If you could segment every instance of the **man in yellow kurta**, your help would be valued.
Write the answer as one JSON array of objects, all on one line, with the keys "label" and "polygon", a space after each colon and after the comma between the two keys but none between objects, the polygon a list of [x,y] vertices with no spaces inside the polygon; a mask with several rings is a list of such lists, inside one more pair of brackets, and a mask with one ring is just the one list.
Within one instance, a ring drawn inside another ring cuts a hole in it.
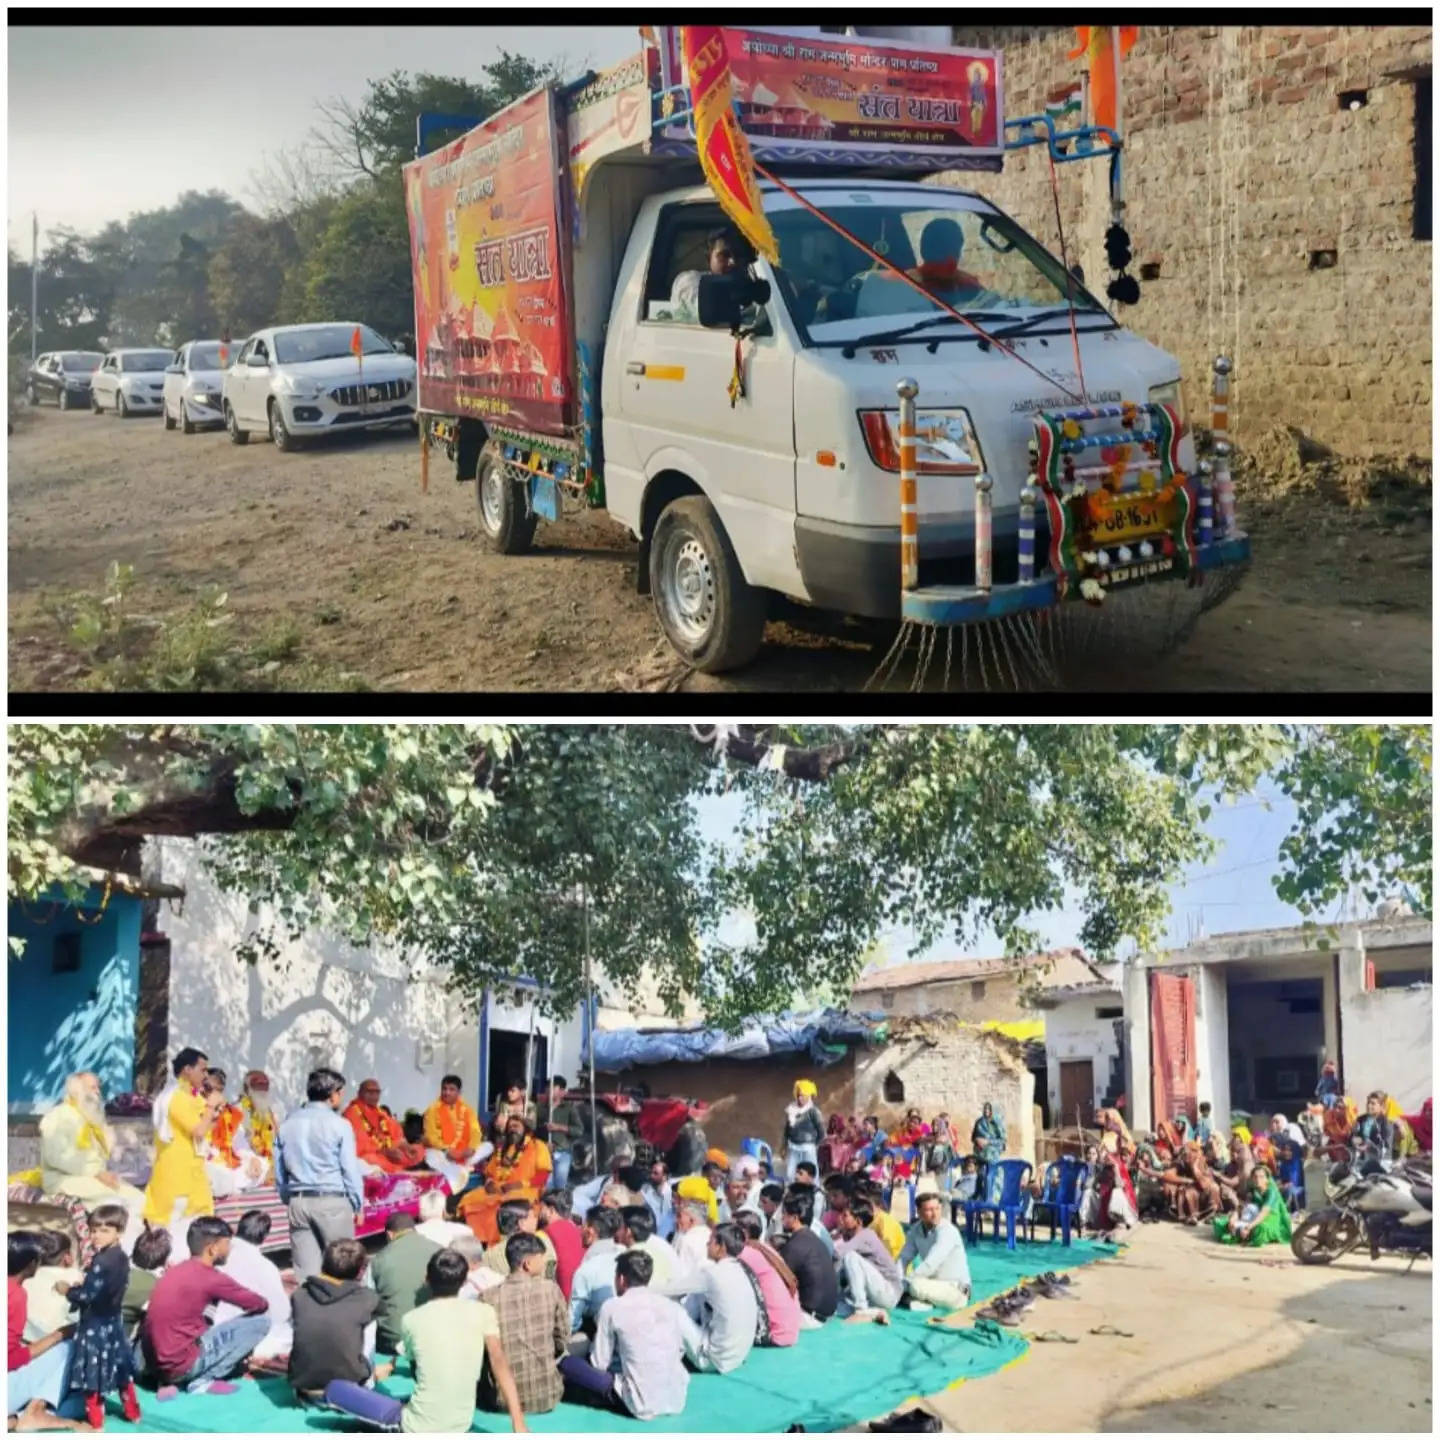
[{"label": "man in yellow kurta", "polygon": [[200,1151],[215,1114],[202,1089],[207,1071],[207,1056],[192,1047],[185,1047],[172,1062],[175,1081],[158,1095],[152,1111],[156,1143],[156,1161],[146,1191],[144,1217],[153,1224],[168,1225],[175,1219],[214,1214],[214,1203]]},{"label": "man in yellow kurta", "polygon": [[133,1217],[139,1217],[144,1203],[143,1192],[119,1179],[108,1167],[115,1136],[105,1121],[103,1101],[98,1077],[92,1072],[79,1072],[67,1078],[63,1102],[47,1113],[40,1122],[42,1185],[46,1194],[67,1194],[92,1205],[109,1202],[123,1204]]},{"label": "man in yellow kurta", "polygon": [[452,1195],[458,1195],[469,1182],[473,1166],[492,1152],[493,1146],[485,1145],[482,1156],[483,1134],[478,1117],[460,1097],[461,1081],[456,1074],[443,1077],[439,1099],[426,1109],[423,1122],[427,1165],[446,1178]]}]

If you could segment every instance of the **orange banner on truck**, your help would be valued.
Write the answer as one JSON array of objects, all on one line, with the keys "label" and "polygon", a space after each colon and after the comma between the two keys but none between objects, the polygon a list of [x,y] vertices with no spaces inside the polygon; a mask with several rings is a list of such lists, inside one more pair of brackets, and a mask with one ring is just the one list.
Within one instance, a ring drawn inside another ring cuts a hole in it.
[{"label": "orange banner on truck", "polygon": [[[726,28],[722,31],[742,128],[752,140],[772,139],[793,147],[842,148],[965,149],[1004,152],[999,52],[961,49],[920,49],[882,40],[787,35],[783,32]],[[677,26],[668,33],[661,49],[667,75],[683,75]]]},{"label": "orange banner on truck", "polygon": [[420,409],[558,435],[565,433],[573,403],[572,351],[562,254],[558,180],[562,156],[552,94],[542,89],[451,144],[403,167],[410,228],[416,316],[416,345]]}]

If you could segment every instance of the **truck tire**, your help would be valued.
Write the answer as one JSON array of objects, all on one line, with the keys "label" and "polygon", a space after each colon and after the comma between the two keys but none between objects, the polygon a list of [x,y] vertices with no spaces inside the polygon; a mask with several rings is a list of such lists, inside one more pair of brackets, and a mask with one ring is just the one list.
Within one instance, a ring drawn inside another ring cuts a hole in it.
[{"label": "truck tire", "polygon": [[706,497],[690,494],[672,502],[660,515],[650,545],[650,584],[658,619],[672,647],[693,667],[709,674],[742,667],[757,655],[763,636],[767,607],[765,593],[747,583],[716,511]]},{"label": "truck tire", "polygon": [[491,548],[498,553],[510,555],[526,553],[531,547],[536,526],[536,516],[528,511],[524,495],[519,485],[506,475],[503,461],[492,452],[485,452],[480,459],[476,476],[478,513],[481,527]]}]

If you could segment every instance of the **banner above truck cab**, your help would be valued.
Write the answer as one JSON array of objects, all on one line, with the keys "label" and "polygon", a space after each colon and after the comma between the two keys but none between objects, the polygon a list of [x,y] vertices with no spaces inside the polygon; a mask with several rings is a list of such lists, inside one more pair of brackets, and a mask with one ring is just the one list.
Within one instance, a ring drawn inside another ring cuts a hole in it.
[{"label": "banner above truck cab", "polygon": [[561,239],[559,182],[561,155],[554,92],[543,88],[522,99],[451,144],[403,167],[411,238],[419,409],[558,435],[565,435],[573,406],[572,348]]},{"label": "banner above truck cab", "polygon": [[[870,167],[1000,170],[1004,151],[1003,90],[1000,52],[952,48],[920,48],[897,42],[725,27],[723,33],[742,127],[756,159]],[[664,87],[687,84],[680,53],[679,26],[657,30]],[[688,118],[662,130],[657,151],[694,141]]]}]

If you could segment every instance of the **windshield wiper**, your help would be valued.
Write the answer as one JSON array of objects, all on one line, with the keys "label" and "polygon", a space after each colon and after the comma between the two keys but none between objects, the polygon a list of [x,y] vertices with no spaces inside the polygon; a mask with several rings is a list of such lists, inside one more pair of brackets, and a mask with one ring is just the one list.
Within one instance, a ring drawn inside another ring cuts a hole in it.
[{"label": "windshield wiper", "polygon": [[[842,351],[846,358],[853,358],[854,351],[860,347],[886,344],[909,336],[917,332],[946,322],[955,321],[957,317],[947,313],[926,318],[903,327],[862,337],[845,342]],[[974,321],[1006,318],[1005,312],[982,312],[967,313],[966,318]]]},{"label": "windshield wiper", "polygon": [[[1067,316],[1071,313],[1069,306],[1041,312],[994,334],[996,339],[1005,339],[1023,332],[1040,323]],[[1075,311],[1077,318],[1084,315],[1105,315],[1103,311],[1080,310]]]}]

